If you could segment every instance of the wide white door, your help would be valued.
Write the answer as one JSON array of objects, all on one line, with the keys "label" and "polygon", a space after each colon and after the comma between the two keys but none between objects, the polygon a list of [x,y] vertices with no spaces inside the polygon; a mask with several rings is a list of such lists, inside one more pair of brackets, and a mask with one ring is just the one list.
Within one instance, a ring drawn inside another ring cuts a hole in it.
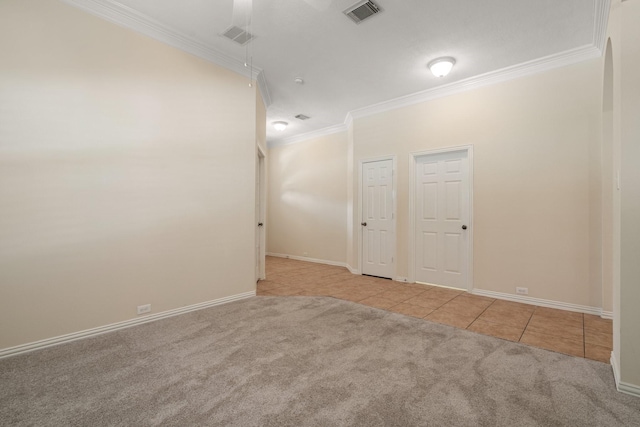
[{"label": "wide white door", "polygon": [[362,273],[379,277],[392,278],[394,274],[393,255],[393,250],[395,243],[395,222],[393,216],[393,160],[384,160],[380,161],[362,163],[362,220],[361,224],[362,230]]},{"label": "wide white door", "polygon": [[458,288],[467,288],[469,241],[468,235],[469,205],[469,169],[467,151],[457,151],[419,157],[416,164],[415,225],[415,280],[420,282]]}]

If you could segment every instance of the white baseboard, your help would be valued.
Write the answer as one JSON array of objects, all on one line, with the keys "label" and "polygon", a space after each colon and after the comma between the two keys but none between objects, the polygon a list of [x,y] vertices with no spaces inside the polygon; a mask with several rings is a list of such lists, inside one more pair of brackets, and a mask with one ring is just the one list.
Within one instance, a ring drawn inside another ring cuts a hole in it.
[{"label": "white baseboard", "polygon": [[0,349],[0,359],[49,347],[103,334],[170,317],[235,301],[255,296],[255,290],[218,299],[153,314],[107,325],[76,332],[42,340],[3,349]]},{"label": "white baseboard", "polygon": [[283,254],[268,252],[267,251],[266,255],[275,257],[291,259],[296,260],[316,263],[335,266],[343,267],[348,268],[346,263],[342,262],[312,258],[308,257]]},{"label": "white baseboard", "polygon": [[613,312],[609,311],[606,311],[602,310],[600,316],[605,319],[613,319]]},{"label": "white baseboard", "polygon": [[614,376],[614,379],[616,387],[619,391],[619,370],[614,352],[612,350],[610,358],[610,362]]},{"label": "white baseboard", "polygon": [[619,367],[617,364],[615,355],[612,350],[610,361],[612,368],[614,376],[616,387],[619,392],[630,395],[640,398],[640,386],[632,384],[626,383],[620,380],[620,376]]},{"label": "white baseboard", "polygon": [[394,280],[399,282],[408,283],[409,283],[409,281],[407,277],[401,276],[397,276]]},{"label": "white baseboard", "polygon": [[552,308],[595,315],[602,316],[603,312],[601,308],[586,306],[575,304],[542,299],[526,296],[516,295],[498,292],[477,289],[473,289],[471,293],[476,295],[511,301],[534,305],[545,307]]},{"label": "white baseboard", "polygon": [[353,274],[358,275],[360,275],[360,271],[356,268],[351,267],[349,264],[346,264],[346,268]]}]

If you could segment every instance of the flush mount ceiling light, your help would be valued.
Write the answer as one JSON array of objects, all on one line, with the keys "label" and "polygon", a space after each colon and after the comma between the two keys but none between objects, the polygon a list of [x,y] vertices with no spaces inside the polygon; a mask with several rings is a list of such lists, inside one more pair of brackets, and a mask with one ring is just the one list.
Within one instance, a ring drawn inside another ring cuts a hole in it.
[{"label": "flush mount ceiling light", "polygon": [[442,57],[434,60],[429,63],[428,67],[431,71],[436,77],[443,77],[447,75],[451,70],[456,62],[454,58],[450,57]]},{"label": "flush mount ceiling light", "polygon": [[288,125],[288,123],[283,121],[277,121],[272,123],[273,127],[278,131],[284,131]]}]

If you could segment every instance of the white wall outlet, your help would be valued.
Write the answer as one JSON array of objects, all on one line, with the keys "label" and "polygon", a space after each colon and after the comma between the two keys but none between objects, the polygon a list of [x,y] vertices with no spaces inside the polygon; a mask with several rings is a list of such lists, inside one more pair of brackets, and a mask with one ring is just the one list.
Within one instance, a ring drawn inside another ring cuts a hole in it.
[{"label": "white wall outlet", "polygon": [[148,313],[151,311],[151,304],[147,304],[143,305],[137,306],[137,313],[138,315]]},{"label": "white wall outlet", "polygon": [[516,287],[516,294],[521,295],[528,295],[528,288],[520,287]]}]

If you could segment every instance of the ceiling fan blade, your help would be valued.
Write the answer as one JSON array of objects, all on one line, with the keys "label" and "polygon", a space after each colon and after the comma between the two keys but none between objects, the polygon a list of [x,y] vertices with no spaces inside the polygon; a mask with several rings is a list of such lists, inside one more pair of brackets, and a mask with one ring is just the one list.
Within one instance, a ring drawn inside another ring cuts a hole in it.
[{"label": "ceiling fan blade", "polygon": [[252,0],[234,0],[233,5],[232,25],[243,29],[247,28],[251,22],[252,12]]}]

